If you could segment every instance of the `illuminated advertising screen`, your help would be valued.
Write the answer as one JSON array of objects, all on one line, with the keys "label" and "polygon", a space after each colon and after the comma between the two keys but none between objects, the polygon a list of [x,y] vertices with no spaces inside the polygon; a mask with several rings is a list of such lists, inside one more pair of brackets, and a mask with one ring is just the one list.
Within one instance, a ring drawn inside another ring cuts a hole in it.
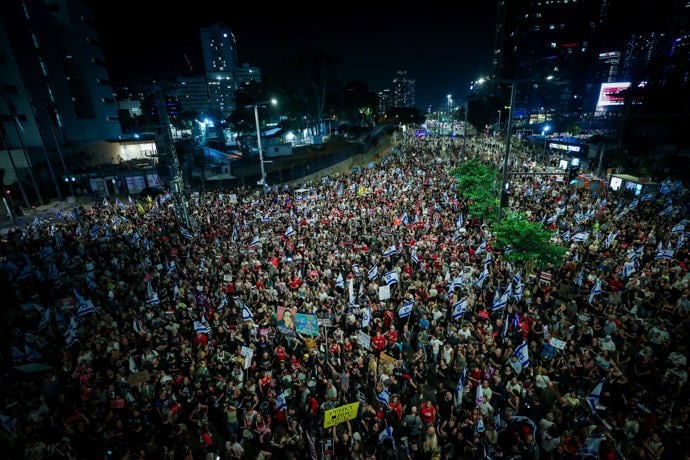
[{"label": "illuminated advertising screen", "polygon": [[630,82],[613,82],[611,83],[602,83],[597,104],[597,109],[610,106],[620,105],[624,105],[624,96],[622,93],[625,89],[629,88],[631,84]]}]

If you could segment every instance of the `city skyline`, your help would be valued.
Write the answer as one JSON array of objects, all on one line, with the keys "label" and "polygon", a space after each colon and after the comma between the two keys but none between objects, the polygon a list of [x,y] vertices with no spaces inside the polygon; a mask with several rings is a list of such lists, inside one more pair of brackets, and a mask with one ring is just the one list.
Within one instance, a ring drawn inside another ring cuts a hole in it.
[{"label": "city skyline", "polygon": [[[204,10],[193,10],[182,15],[173,11],[162,11],[156,24],[128,12],[133,2],[126,0],[124,4],[113,5],[107,2],[92,2],[108,63],[114,81],[127,81],[131,76],[148,75],[159,78],[171,73],[204,73],[199,34],[201,28],[215,23],[230,27],[236,39],[239,63],[249,63],[260,68],[265,76],[291,56],[312,49],[326,49],[342,59],[341,81],[360,80],[367,82],[371,91],[392,89],[397,70],[405,70],[416,82],[416,106],[423,110],[429,105],[437,106],[446,105],[446,94],[455,94],[455,101],[461,101],[472,80],[489,73],[496,11],[494,2],[485,2],[457,12],[416,12],[409,14],[347,13],[332,17],[309,19],[293,11],[267,15],[259,22],[210,13]],[[122,21],[128,21],[128,30],[136,30],[137,34],[122,34]]]}]

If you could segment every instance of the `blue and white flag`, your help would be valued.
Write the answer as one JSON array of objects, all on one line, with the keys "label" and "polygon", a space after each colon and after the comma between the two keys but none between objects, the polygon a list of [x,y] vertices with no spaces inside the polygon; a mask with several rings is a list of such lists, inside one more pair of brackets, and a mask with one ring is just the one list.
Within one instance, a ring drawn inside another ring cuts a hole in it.
[{"label": "blue and white flag", "polygon": [[198,321],[194,320],[193,323],[195,333],[200,334],[208,334],[212,331],[211,330],[208,324]]},{"label": "blue and white flag", "polygon": [[82,303],[80,303],[77,311],[77,315],[80,319],[81,318],[89,314],[95,313],[95,307],[91,299],[87,300]]},{"label": "blue and white flag", "polygon": [[629,278],[636,270],[635,263],[634,261],[626,261],[624,265],[622,274],[625,278]]},{"label": "blue and white flag", "polygon": [[571,238],[570,231],[567,231],[562,234],[562,239],[566,241],[570,241]]},{"label": "blue and white flag", "polygon": [[589,298],[589,302],[590,306],[593,302],[596,296],[601,294],[602,292],[601,282],[598,278],[595,283],[590,292]]},{"label": "blue and white flag", "polygon": [[336,279],[335,286],[340,288],[344,290],[345,289],[345,285],[343,277],[341,273],[339,273]]},{"label": "blue and white flag", "polygon": [[485,425],[483,419],[484,418],[480,416],[478,420],[477,424],[475,428],[476,433],[483,433],[485,430]]},{"label": "blue and white flag", "polygon": [[592,413],[595,414],[599,406],[600,399],[604,382],[605,384],[605,378],[602,378],[597,384],[588,396],[587,395],[586,401]]},{"label": "blue and white flag", "polygon": [[180,230],[181,235],[186,239],[189,240],[193,239],[193,236],[189,230],[183,227],[181,227]]},{"label": "blue and white flag", "polygon": [[467,372],[467,368],[466,366],[460,374],[458,382],[456,386],[456,389],[454,397],[455,407],[460,409],[462,403],[464,388],[466,382]]},{"label": "blue and white flag", "polygon": [[453,319],[456,320],[460,319],[464,314],[466,312],[468,300],[465,298],[454,304],[453,309]]},{"label": "blue and white flag", "polygon": [[548,218],[546,222],[547,224],[551,224],[555,223],[558,219],[558,214],[554,214],[554,215]]},{"label": "blue and white flag", "polygon": [[384,388],[376,397],[376,400],[383,403],[387,406],[389,405],[390,395],[390,394],[388,390]]},{"label": "blue and white flag", "polygon": [[456,222],[456,227],[458,228],[462,228],[464,225],[464,221],[462,213],[461,213]]},{"label": "blue and white flag", "polygon": [[360,325],[361,323],[361,328],[368,328],[371,322],[371,310],[370,308],[366,308],[363,312],[363,316]]},{"label": "blue and white flag", "polygon": [[368,272],[368,279],[371,280],[375,280],[378,276],[378,267],[379,266],[375,265],[371,267]]},{"label": "blue and white flag", "polygon": [[243,305],[242,308],[242,317],[244,321],[251,321],[253,318],[253,314],[252,312],[247,305]]},{"label": "blue and white flag", "polygon": [[390,246],[383,252],[383,256],[385,257],[389,257],[396,254],[398,251],[397,246],[394,244]]},{"label": "blue and white flag", "polygon": [[522,344],[517,347],[514,352],[514,355],[517,356],[518,360],[521,364],[523,368],[529,366],[530,362],[529,357],[529,350],[527,342],[523,340]]},{"label": "blue and white flag", "polygon": [[659,213],[659,216],[663,217],[668,216],[670,216],[673,212],[673,206],[671,205],[664,207]]},{"label": "blue and white flag", "polygon": [[78,324],[76,318],[73,316],[70,320],[69,326],[65,332],[64,336],[66,347],[70,347],[75,344],[78,340],[77,332],[78,328]]},{"label": "blue and white flag", "polygon": [[684,220],[674,225],[674,227],[672,229],[672,233],[683,233],[687,224],[688,223]]},{"label": "blue and white flag", "polygon": [[665,259],[668,260],[673,259],[675,251],[670,245],[670,242],[666,250],[662,248],[661,247],[661,241],[660,243],[655,256],[655,260],[661,260]]},{"label": "blue and white flag", "polygon": [[483,284],[484,281],[488,278],[489,274],[488,269],[485,267],[484,271],[482,271],[477,280],[475,284],[479,286],[481,288]]},{"label": "blue and white flag", "polygon": [[104,197],[103,200],[102,204],[104,207],[108,207],[109,205],[109,203],[106,197]]},{"label": "blue and white flag", "polygon": [[414,300],[409,300],[403,303],[398,312],[399,319],[400,318],[404,318],[410,316],[411,313],[413,309],[414,304]]},{"label": "blue and white flag", "polygon": [[484,403],[484,395],[481,382],[476,386],[475,397],[475,405],[478,407]]},{"label": "blue and white flag", "polygon": [[395,440],[393,436],[393,429],[391,426],[387,426],[378,436],[378,444],[381,444],[387,440],[390,440],[394,451],[397,451]]},{"label": "blue and white flag", "polygon": [[584,457],[590,457],[599,458],[599,452],[600,448],[601,436],[587,437],[582,447],[582,448],[577,450],[577,456]]},{"label": "blue and white flag", "polygon": [[639,203],[639,199],[634,199],[629,203],[628,208],[630,210],[636,209],[638,207]]},{"label": "blue and white flag", "polygon": [[483,240],[481,244],[478,247],[475,252],[475,254],[478,254],[482,252],[482,251],[486,251],[486,247],[487,245],[486,240]]},{"label": "blue and white flag", "polygon": [[416,248],[413,247],[411,251],[411,259],[413,263],[418,264],[419,264],[419,261]]},{"label": "blue and white flag", "polygon": [[575,284],[579,287],[581,287],[583,283],[584,279],[584,272],[581,270],[578,274],[575,280]]},{"label": "blue and white flag", "polygon": [[397,271],[393,270],[393,271],[386,273],[383,275],[383,279],[386,285],[390,286],[391,285],[399,282],[399,277]]},{"label": "blue and white flag", "polygon": [[[492,311],[494,311],[498,310],[507,306],[509,293],[507,289],[506,290],[500,297],[496,297],[494,300],[492,307]],[[498,290],[497,288],[496,295],[498,295]]]},{"label": "blue and white flag", "polygon": [[513,275],[512,279],[515,284],[518,285],[522,284],[521,279],[521,271],[519,271]]},{"label": "blue and white flag", "polygon": [[276,397],[275,403],[275,407],[277,411],[286,411],[288,407],[285,397],[283,392],[281,391]]},{"label": "blue and white flag", "polygon": [[653,200],[653,196],[652,193],[648,193],[644,195],[643,195],[640,200],[642,202],[652,201]]},{"label": "blue and white flag", "polygon": [[586,232],[578,232],[571,237],[571,241],[580,242],[585,242],[588,238],[590,233]]},{"label": "blue and white flag", "polygon": [[260,243],[260,239],[259,235],[255,235],[253,239],[249,244],[249,248],[256,248]]},{"label": "blue and white flag", "polygon": [[295,231],[291,225],[290,224],[284,234],[285,237],[292,237],[295,233]]},{"label": "blue and white flag", "polygon": [[490,267],[493,260],[493,257],[491,252],[487,252],[487,254],[484,263],[485,268],[487,268],[488,269]]},{"label": "blue and white flag", "polygon": [[606,248],[610,248],[619,233],[620,232],[610,232],[606,238],[604,244],[604,245]]}]

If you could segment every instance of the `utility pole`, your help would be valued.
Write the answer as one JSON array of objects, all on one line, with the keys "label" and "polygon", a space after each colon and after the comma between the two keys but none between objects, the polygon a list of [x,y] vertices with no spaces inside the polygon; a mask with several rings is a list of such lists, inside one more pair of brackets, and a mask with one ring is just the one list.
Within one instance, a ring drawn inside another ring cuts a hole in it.
[{"label": "utility pole", "polygon": [[506,134],[505,149],[504,154],[502,176],[499,198],[497,221],[500,223],[502,216],[502,210],[504,197],[506,193],[506,187],[508,175],[508,169],[511,138],[512,122],[514,106],[515,102],[516,90],[519,80],[514,80],[509,83],[511,83],[511,90],[510,103],[508,115]]}]

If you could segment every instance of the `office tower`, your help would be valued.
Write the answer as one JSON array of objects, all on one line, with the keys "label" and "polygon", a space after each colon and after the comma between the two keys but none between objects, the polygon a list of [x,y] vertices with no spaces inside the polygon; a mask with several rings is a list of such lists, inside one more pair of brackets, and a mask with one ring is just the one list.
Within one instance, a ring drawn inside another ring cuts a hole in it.
[{"label": "office tower", "polygon": [[209,111],[210,104],[206,79],[203,75],[193,75],[189,76],[177,76],[177,97],[179,101],[182,112],[191,112],[204,113]]},{"label": "office tower", "polygon": [[261,83],[261,72],[259,68],[252,66],[248,63],[243,63],[240,67],[235,68],[235,80],[237,88],[240,88],[242,85],[251,83],[252,81],[259,84]]},{"label": "office tower", "polygon": [[377,93],[377,109],[379,114],[384,114],[388,111],[393,108],[393,94],[392,90],[388,89],[383,89]]},{"label": "office tower", "polygon": [[407,77],[407,71],[400,70],[396,72],[396,77],[393,81],[393,106],[398,108],[415,107],[415,80]]},{"label": "office tower", "polygon": [[235,38],[230,28],[218,24],[201,29],[201,44],[211,109],[216,110],[223,116],[228,116],[234,109],[235,73],[237,62],[237,54]]}]

